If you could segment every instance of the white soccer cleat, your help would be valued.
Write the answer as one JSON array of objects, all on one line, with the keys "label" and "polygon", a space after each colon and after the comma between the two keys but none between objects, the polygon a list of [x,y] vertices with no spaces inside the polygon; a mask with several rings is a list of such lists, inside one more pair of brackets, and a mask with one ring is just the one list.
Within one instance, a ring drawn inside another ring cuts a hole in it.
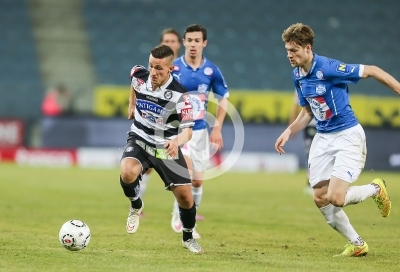
[{"label": "white soccer cleat", "polygon": [[195,239],[200,239],[201,237],[199,233],[197,232],[196,227],[194,227],[192,233],[192,237]]},{"label": "white soccer cleat", "polygon": [[174,209],[172,213],[171,226],[175,233],[181,233],[182,231],[182,223],[180,218],[179,211],[175,209]]},{"label": "white soccer cleat", "polygon": [[188,249],[193,253],[200,254],[204,253],[204,251],[194,238],[193,238],[186,241],[182,241],[183,248],[184,247]]},{"label": "white soccer cleat", "polygon": [[144,204],[142,200],[142,207],[139,209],[135,209],[131,207],[130,206],[130,211],[127,218],[126,229],[129,234],[134,234],[138,230],[139,224],[140,215],[144,207]]}]

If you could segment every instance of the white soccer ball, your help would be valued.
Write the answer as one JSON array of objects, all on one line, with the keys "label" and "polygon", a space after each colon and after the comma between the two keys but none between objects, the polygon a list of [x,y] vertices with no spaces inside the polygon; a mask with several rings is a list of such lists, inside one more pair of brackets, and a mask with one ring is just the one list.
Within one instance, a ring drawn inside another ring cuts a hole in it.
[{"label": "white soccer ball", "polygon": [[59,240],[61,244],[67,249],[73,251],[78,251],[84,249],[88,245],[90,241],[91,233],[89,227],[83,222],[79,220],[70,220],[65,223],[62,226],[59,233]]}]

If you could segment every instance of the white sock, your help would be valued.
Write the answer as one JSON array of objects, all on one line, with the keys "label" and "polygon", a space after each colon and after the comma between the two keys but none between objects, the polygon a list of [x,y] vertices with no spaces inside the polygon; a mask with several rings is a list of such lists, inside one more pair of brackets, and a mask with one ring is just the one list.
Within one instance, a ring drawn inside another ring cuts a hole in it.
[{"label": "white sock", "polygon": [[367,198],[370,197],[374,196],[380,191],[372,184],[366,184],[368,185],[356,186],[352,186],[348,188],[347,192],[343,206],[344,207],[348,205],[355,204],[359,203],[363,201]]},{"label": "white sock", "polygon": [[192,185],[192,193],[193,197],[196,207],[197,210],[200,204],[202,199],[203,191],[202,186],[198,187],[193,187]]},{"label": "white sock", "polygon": [[149,174],[146,173],[142,175],[142,180],[140,182],[140,196],[143,196],[147,188],[148,182],[150,178],[150,174]]},{"label": "white sock", "polygon": [[351,225],[349,220],[342,208],[333,206],[332,204],[327,205],[327,206],[320,208],[320,210],[324,216],[327,222],[332,228],[338,232],[344,237],[351,243],[358,246],[363,245],[364,242]]}]

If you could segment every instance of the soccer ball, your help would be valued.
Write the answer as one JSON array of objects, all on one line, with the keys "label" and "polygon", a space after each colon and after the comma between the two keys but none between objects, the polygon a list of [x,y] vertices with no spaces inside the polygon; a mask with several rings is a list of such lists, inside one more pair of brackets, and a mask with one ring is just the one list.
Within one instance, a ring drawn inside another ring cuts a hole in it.
[{"label": "soccer ball", "polygon": [[59,235],[59,240],[61,244],[67,249],[73,251],[78,251],[84,249],[88,245],[90,241],[91,233],[89,227],[83,222],[79,220],[69,220],[63,224],[60,230]]}]

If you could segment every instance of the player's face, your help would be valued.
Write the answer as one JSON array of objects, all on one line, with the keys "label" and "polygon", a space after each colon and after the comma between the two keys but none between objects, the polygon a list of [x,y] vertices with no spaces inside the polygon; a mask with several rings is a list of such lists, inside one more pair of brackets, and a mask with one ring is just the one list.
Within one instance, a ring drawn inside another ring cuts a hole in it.
[{"label": "player's face", "polygon": [[292,67],[300,67],[305,65],[309,60],[309,56],[310,56],[309,52],[311,51],[311,46],[309,45],[302,47],[299,45],[293,42],[289,42],[284,44],[287,52],[287,56],[289,60]]},{"label": "player's face", "polygon": [[203,35],[201,31],[197,32],[189,32],[185,34],[185,38],[183,43],[185,47],[185,52],[187,56],[193,57],[202,56],[203,48],[207,45],[207,41],[203,41]]},{"label": "player's face", "polygon": [[150,54],[149,61],[149,68],[150,76],[152,84],[157,86],[161,86],[166,83],[172,70],[173,70],[172,59],[171,57],[161,59],[155,58]]},{"label": "player's face", "polygon": [[181,44],[178,38],[175,34],[171,33],[167,33],[163,35],[163,39],[161,43],[169,46],[174,52],[175,56],[177,56],[180,48],[181,46]]}]

